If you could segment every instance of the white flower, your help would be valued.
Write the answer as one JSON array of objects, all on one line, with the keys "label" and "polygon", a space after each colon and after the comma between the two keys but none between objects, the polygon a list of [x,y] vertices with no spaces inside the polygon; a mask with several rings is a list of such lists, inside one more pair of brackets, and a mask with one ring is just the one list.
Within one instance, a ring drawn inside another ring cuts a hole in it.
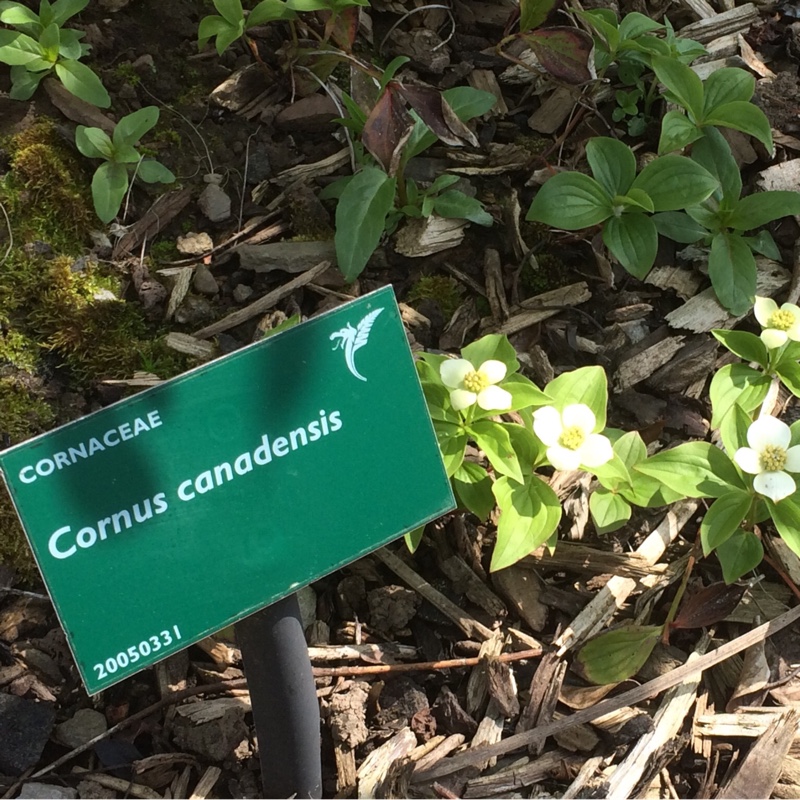
[{"label": "white flower", "polygon": [[593,432],[596,426],[596,418],[590,408],[584,404],[568,405],[560,414],[556,408],[549,406],[538,409],[533,413],[533,428],[535,433],[547,447],[547,458],[554,467],[561,470],[576,469],[582,465],[589,468],[602,466],[614,456],[609,438],[598,433]]},{"label": "white flower", "polygon": [[781,347],[790,339],[794,341],[800,341],[800,309],[797,305],[785,303],[779,308],[776,302],[770,298],[756,296],[754,311],[757,320],[764,329],[761,334],[761,339],[769,349]]},{"label": "white flower", "polygon": [[506,376],[506,364],[497,360],[487,360],[476,369],[471,362],[465,359],[448,359],[440,364],[440,376],[443,383],[450,391],[450,402],[457,412],[477,403],[483,410],[496,410],[501,411],[509,409],[512,404],[512,397],[509,392],[495,385]]},{"label": "white flower", "polygon": [[744,447],[737,450],[733,459],[739,467],[747,473],[755,475],[753,486],[756,491],[776,502],[795,493],[796,487],[794,479],[785,471],[800,472],[800,445],[789,447],[791,432],[789,426],[777,418],[770,416],[764,416],[753,422],[747,430],[747,440],[750,447]]}]

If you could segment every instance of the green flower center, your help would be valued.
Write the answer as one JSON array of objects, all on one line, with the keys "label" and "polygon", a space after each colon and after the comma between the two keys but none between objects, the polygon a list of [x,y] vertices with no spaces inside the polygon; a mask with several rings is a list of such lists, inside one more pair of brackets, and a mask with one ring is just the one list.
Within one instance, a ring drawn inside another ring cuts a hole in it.
[{"label": "green flower center", "polygon": [[474,370],[465,375],[463,379],[464,388],[469,391],[477,394],[487,388],[490,384],[489,380],[486,375],[478,371]]},{"label": "green flower center", "polygon": [[581,447],[586,438],[584,431],[578,426],[571,426],[564,429],[559,437],[558,442],[562,447],[574,451]]},{"label": "green flower center", "polygon": [[791,311],[785,310],[776,310],[769,318],[767,327],[786,332],[791,328],[795,321],[794,315]]},{"label": "green flower center", "polygon": [[785,466],[787,458],[787,454],[785,449],[776,445],[766,445],[759,455],[760,465],[764,471],[775,472],[783,470]]}]

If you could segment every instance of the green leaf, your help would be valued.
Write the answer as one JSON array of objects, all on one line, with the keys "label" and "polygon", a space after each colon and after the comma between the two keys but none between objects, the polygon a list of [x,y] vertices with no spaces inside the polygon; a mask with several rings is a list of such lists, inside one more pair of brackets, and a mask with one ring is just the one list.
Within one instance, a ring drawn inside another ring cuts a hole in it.
[{"label": "green leaf", "polygon": [[538,191],[526,216],[526,220],[542,222],[550,226],[566,230],[577,230],[598,224],[611,216],[613,212],[610,195],[602,188],[598,182],[586,175],[574,172],[563,172],[553,176]]},{"label": "green leaf", "polygon": [[635,505],[647,508],[658,508],[668,505],[685,498],[685,494],[673,490],[666,486],[658,480],[642,473],[637,472],[630,488],[621,486],[618,491],[626,500]]},{"label": "green leaf", "polygon": [[733,353],[746,361],[756,362],[766,369],[769,356],[766,346],[760,338],[754,334],[742,331],[734,331],[722,329],[716,329],[711,332],[720,343]]},{"label": "green leaf", "polygon": [[434,420],[433,425],[437,440],[448,477],[452,477],[462,464],[467,443],[467,437],[460,425],[455,424],[444,421]]},{"label": "green leaf", "polygon": [[133,147],[126,144],[124,144],[114,148],[114,153],[113,160],[119,163],[130,164],[138,164],[142,157],[140,153]]},{"label": "green leaf", "polygon": [[631,212],[607,220],[604,226],[602,237],[604,244],[628,272],[642,280],[653,266],[658,246],[658,232],[652,219],[641,212]]},{"label": "green leaf", "polygon": [[602,430],[606,427],[606,411],[608,399],[608,389],[606,373],[601,366],[588,366],[565,372],[549,382],[544,391],[547,396],[553,399],[553,405],[561,412],[566,406],[574,404],[585,404],[591,409],[596,419],[595,433]]},{"label": "green leaf", "polygon": [[747,432],[752,421],[749,414],[739,405],[734,403],[722,420],[719,426],[720,437],[729,456],[733,457],[738,449],[748,445],[747,438]]},{"label": "green leaf", "polygon": [[241,2],[240,0],[213,0],[214,6],[220,14],[229,24],[234,26],[244,19],[244,14]]},{"label": "green leaf", "polygon": [[509,392],[512,397],[512,404],[509,410],[516,410],[533,406],[538,407],[552,403],[551,399],[526,377],[519,374],[511,374],[505,379],[501,383],[502,388]]},{"label": "green leaf", "polygon": [[739,68],[723,68],[713,72],[704,82],[704,118],[709,118],[717,107],[736,101],[747,102],[751,99],[755,90],[755,78],[748,72]]},{"label": "green leaf", "polygon": [[631,507],[620,495],[610,492],[603,488],[598,488],[590,495],[589,506],[593,522],[598,533],[603,534],[618,530],[631,518]]},{"label": "green leaf", "polygon": [[696,242],[708,235],[708,230],[696,222],[684,212],[660,212],[652,218],[658,232],[677,242],[685,244],[691,244]]},{"label": "green leaf", "polygon": [[615,441],[613,444],[614,453],[619,457],[628,469],[647,458],[647,449],[641,436],[637,431],[632,431],[626,433]]},{"label": "green leaf", "polygon": [[453,487],[456,495],[462,505],[482,521],[486,521],[495,506],[495,500],[492,490],[493,482],[484,468],[470,461],[464,461],[452,477]]},{"label": "green leaf", "polygon": [[11,3],[0,11],[0,22],[10,25],[39,24],[39,17],[33,11],[22,5],[17,3]]},{"label": "green leaf", "polygon": [[[690,442],[661,452],[636,465],[633,469],[633,473],[640,472],[655,478],[673,490],[689,497],[719,497],[735,489],[744,489],[739,475],[735,467],[727,455],[717,448],[707,442]],[[635,487],[636,479],[635,473],[632,477]]]},{"label": "green leaf", "polygon": [[237,30],[236,26],[232,26],[224,19],[217,15],[210,15],[203,18],[200,22],[198,29],[198,47],[201,49],[211,38],[220,36],[222,34]]},{"label": "green leaf", "polygon": [[384,70],[379,83],[379,90],[382,92],[390,81],[392,80],[397,72],[402,66],[410,61],[409,56],[397,56],[391,60]]},{"label": "green leaf", "polygon": [[426,526],[423,525],[404,535],[404,539],[407,547],[410,553],[415,553],[419,546],[422,540]]},{"label": "green leaf", "polygon": [[111,104],[111,100],[100,79],[91,69],[78,61],[72,60],[61,60],[55,66],[55,71],[65,88],[77,97],[100,108],[108,108]]},{"label": "green leaf", "polygon": [[704,94],[703,85],[700,79],[693,70],[673,58],[660,56],[654,56],[652,60],[652,68],[658,79],[667,89],[670,95],[692,115],[694,121],[702,120]]},{"label": "green leaf", "polygon": [[797,397],[800,397],[800,366],[796,361],[781,360],[776,367],[776,371],[781,381],[788,390]]},{"label": "green leaf", "polygon": [[84,46],[80,42],[80,38],[83,34],[79,32],[62,28],[60,31],[60,41],[58,49],[58,56],[64,59],[71,60],[78,60],[84,55]]},{"label": "green leaf", "polygon": [[113,142],[116,147],[127,145],[131,146],[136,145],[145,133],[155,126],[159,118],[159,109],[155,106],[148,106],[125,116],[120,119],[113,132]]},{"label": "green leaf", "polygon": [[750,509],[753,500],[749,493],[742,491],[733,491],[721,496],[713,502],[704,517],[700,529],[701,539],[704,555],[707,556],[720,545],[731,537],[740,527]]},{"label": "green leaf", "polygon": [[157,161],[150,159],[146,159],[141,161],[136,172],[136,176],[146,183],[171,183],[175,181],[175,175],[166,167]]},{"label": "green leaf", "polygon": [[618,140],[607,137],[592,137],[586,145],[586,156],[595,180],[604,188],[609,195],[623,195],[627,193],[636,175],[636,160],[632,151],[629,147]]},{"label": "green leaf", "polygon": [[396,181],[381,170],[373,167],[366,167],[354,176],[343,191],[337,204],[335,242],[338,265],[346,281],[350,283],[363,271],[370,257],[377,247],[383,234],[385,221],[394,201]]},{"label": "green leaf", "polygon": [[42,49],[37,41],[24,34],[15,34],[12,39],[2,46],[0,46],[0,61],[12,66],[25,65],[36,59],[42,58],[44,54]]},{"label": "green leaf", "polygon": [[23,66],[12,66],[10,70],[10,75],[12,82],[12,88],[8,95],[11,99],[23,101],[29,99],[33,95],[41,80],[49,74],[49,71],[36,72],[30,72]]},{"label": "green leaf", "polygon": [[493,484],[493,492],[501,511],[497,529],[497,537],[489,570],[494,572],[512,565],[544,543],[557,528],[562,513],[559,501],[552,489],[535,475],[528,475],[522,485],[505,477],[500,478]]},{"label": "green leaf", "polygon": [[60,40],[59,27],[53,23],[44,29],[39,39],[39,44],[43,52],[43,57],[49,62],[54,63],[58,59]]},{"label": "green leaf", "polygon": [[89,158],[96,158],[113,159],[114,153],[114,148],[111,140],[107,134],[102,130],[98,128],[90,128],[80,125],[76,127],[75,139],[76,145],[80,153]]},{"label": "green leaf", "polygon": [[766,230],[761,230],[757,235],[742,237],[751,250],[764,256],[772,260],[779,261],[782,256],[771,234]]},{"label": "green leaf", "polygon": [[509,434],[505,427],[501,424],[490,420],[479,420],[471,425],[469,429],[479,448],[483,450],[496,472],[509,477],[520,483],[523,483],[523,475],[516,452],[512,446]]},{"label": "green leaf", "polygon": [[525,467],[525,471],[529,472],[531,467],[543,463],[545,456],[545,447],[538,438],[532,432],[531,428],[514,423],[501,423],[509,435],[512,447],[516,453],[520,464]]},{"label": "green leaf", "polygon": [[800,556],[800,507],[796,494],[777,503],[767,500],[767,506],[771,517],[781,537],[796,555]]},{"label": "green leaf", "polygon": [[468,360],[477,368],[487,360],[498,360],[505,364],[507,369],[507,377],[519,369],[519,362],[516,355],[516,350],[505,335],[497,334],[487,334],[461,350],[461,357]]},{"label": "green leaf", "polygon": [[656,211],[670,211],[681,210],[689,206],[697,204],[709,197],[719,184],[717,180],[705,169],[687,157],[673,155],[665,155],[654,160],[643,169],[634,182],[633,186],[644,191],[651,197]]},{"label": "green leaf", "polygon": [[721,304],[735,315],[745,314],[753,305],[756,288],[756,264],[752,252],[740,235],[722,232],[715,235],[712,240],[708,263],[708,270],[712,285]]},{"label": "green leaf", "polygon": [[729,584],[737,580],[760,564],[763,558],[763,547],[761,542],[755,534],[749,531],[739,530],[716,548],[716,555],[721,565],[725,582]]},{"label": "green leaf", "polygon": [[520,0],[519,6],[520,10],[520,31],[524,33],[538,27],[543,23],[556,4],[556,0]]},{"label": "green leaf", "polygon": [[638,12],[629,12],[621,21],[619,25],[619,30],[620,36],[624,39],[632,39],[637,38],[647,33],[658,30],[662,30],[665,26],[647,16]]},{"label": "green leaf", "polygon": [[468,86],[464,86],[445,90],[441,95],[459,119],[464,122],[483,115],[492,109],[497,101],[495,95],[490,92],[473,88]]},{"label": "green leaf", "polygon": [[767,393],[771,379],[761,372],[743,364],[738,363],[726,365],[716,372],[712,379],[709,390],[712,407],[712,415],[711,424],[712,428],[718,428],[723,418],[734,404],[740,405],[748,414],[762,403]]},{"label": "green leaf", "polygon": [[66,21],[80,12],[88,5],[89,0],[57,0],[52,4],[51,11],[51,21],[59,26],[63,26]]},{"label": "green leaf", "polygon": [[670,110],[663,117],[658,149],[659,154],[669,153],[682,150],[689,144],[703,137],[703,131],[682,112],[675,110]]},{"label": "green leaf", "polygon": [[246,20],[245,27],[247,29],[273,21],[293,18],[295,14],[283,0],[261,0],[248,15]]},{"label": "green leaf", "polygon": [[636,675],[646,662],[659,639],[662,632],[662,626],[648,626],[630,625],[603,633],[593,638],[579,650],[576,659],[584,676],[592,683],[602,685],[617,683]]},{"label": "green leaf", "polygon": [[614,453],[612,459],[599,467],[592,468],[591,471],[602,485],[604,487],[611,492],[617,492],[624,488],[630,488],[631,484],[631,476],[627,466],[618,454]]},{"label": "green leaf", "polygon": [[785,216],[800,214],[800,192],[792,191],[766,191],[742,198],[728,219],[729,226],[741,231],[751,230]]},{"label": "green leaf", "polygon": [[733,204],[737,203],[742,189],[742,179],[740,169],[733,156],[729,145],[722,134],[716,128],[709,126],[704,129],[704,135],[692,148],[692,159],[705,168],[720,181],[723,199]]},{"label": "green leaf", "polygon": [[767,150],[772,154],[773,148],[773,141],[769,123],[763,111],[752,103],[741,101],[735,101],[716,107],[713,111],[705,120],[705,124],[729,127],[752,136],[762,142]]},{"label": "green leaf", "polygon": [[442,217],[447,218],[464,219],[485,226],[492,226],[493,218],[484,208],[482,203],[476,199],[468,196],[457,190],[448,190],[437,196],[433,201],[433,210]]},{"label": "green leaf", "polygon": [[92,193],[95,210],[99,218],[105,223],[111,222],[117,214],[128,188],[128,174],[125,165],[110,162],[106,162],[97,169],[92,180]]}]

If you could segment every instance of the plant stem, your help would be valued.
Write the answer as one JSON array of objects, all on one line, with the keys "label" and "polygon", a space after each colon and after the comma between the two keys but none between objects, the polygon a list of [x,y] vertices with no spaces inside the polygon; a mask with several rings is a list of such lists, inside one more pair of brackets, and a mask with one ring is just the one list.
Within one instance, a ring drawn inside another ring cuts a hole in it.
[{"label": "plant stem", "polygon": [[697,559],[701,541],[699,531],[688,560],[683,577],[671,605],[666,618],[662,634],[662,642],[665,646],[669,644],[669,637],[671,625],[675,617],[688,584],[688,580],[695,564]]}]

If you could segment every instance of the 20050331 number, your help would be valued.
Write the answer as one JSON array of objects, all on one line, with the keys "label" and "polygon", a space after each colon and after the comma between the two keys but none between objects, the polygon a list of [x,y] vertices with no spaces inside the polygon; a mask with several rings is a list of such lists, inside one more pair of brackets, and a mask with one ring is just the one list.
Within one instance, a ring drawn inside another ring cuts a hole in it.
[{"label": "20050331 number", "polygon": [[163,630],[158,634],[129,647],[124,651],[119,652],[116,656],[109,657],[104,663],[95,664],[93,669],[97,671],[97,679],[101,680],[115,673],[120,669],[124,669],[137,662],[142,658],[146,658],[164,648],[168,647],[176,641],[181,639],[181,634],[177,625],[173,625],[171,631]]}]

